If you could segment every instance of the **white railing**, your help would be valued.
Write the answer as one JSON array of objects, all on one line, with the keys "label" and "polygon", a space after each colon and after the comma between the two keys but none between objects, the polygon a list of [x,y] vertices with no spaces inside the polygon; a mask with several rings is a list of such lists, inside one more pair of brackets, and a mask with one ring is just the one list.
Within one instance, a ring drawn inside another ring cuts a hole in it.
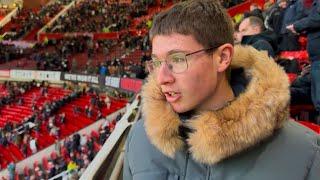
[{"label": "white railing", "polygon": [[61,11],[53,18],[42,28],[38,31],[37,35],[37,39],[39,40],[40,34],[46,32],[46,29],[52,26],[55,21],[60,17],[63,15],[65,15],[69,9],[74,7],[83,0],[74,0],[76,1],[72,1],[71,3],[64,7],[65,8]]},{"label": "white railing", "polygon": [[[134,102],[130,105],[126,112],[121,119],[116,125],[116,126],[114,130],[93,160],[85,171],[80,178],[80,180],[84,180],[93,179],[95,175],[98,171],[105,161],[105,160],[111,152],[118,141],[127,128],[131,126],[135,121],[131,122],[127,122],[129,117],[136,108],[140,108],[138,106],[140,101],[136,98]],[[122,163],[121,158],[118,158],[118,160],[116,164],[116,167],[122,167]],[[119,168],[117,168],[117,170],[111,175],[115,177],[118,172]],[[139,110],[136,115],[136,119],[139,115]]]},{"label": "white railing", "polygon": [[0,27],[2,27],[6,25],[7,23],[11,21],[12,17],[15,17],[17,15],[18,11],[18,7],[17,7],[14,9],[0,21]]},{"label": "white railing", "polygon": [[17,6],[22,6],[23,2],[23,0],[0,0],[0,5],[4,7],[5,6],[7,8],[11,8]]}]

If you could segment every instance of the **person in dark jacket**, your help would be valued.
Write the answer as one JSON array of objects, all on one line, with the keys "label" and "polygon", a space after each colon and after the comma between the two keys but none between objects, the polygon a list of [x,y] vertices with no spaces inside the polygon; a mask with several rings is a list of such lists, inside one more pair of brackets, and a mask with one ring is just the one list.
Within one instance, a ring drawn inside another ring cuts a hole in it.
[{"label": "person in dark jacket", "polygon": [[279,37],[279,46],[278,44],[279,51],[295,51],[300,50],[300,46],[298,40],[298,35],[293,33],[286,28],[286,27],[302,17],[303,17],[306,12],[302,9],[303,0],[289,0],[288,3],[287,7],[284,12],[282,21],[281,26]]},{"label": "person in dark jacket", "polygon": [[276,32],[274,33],[279,35],[281,31],[282,23],[286,8],[287,8],[287,0],[278,0],[277,2],[266,17],[265,21],[265,25],[267,29]]},{"label": "person in dark jacket", "polygon": [[265,51],[267,51],[269,56],[274,57],[277,50],[277,38],[275,34],[271,31],[265,31],[265,28],[263,22],[260,18],[252,16],[249,17],[244,19],[243,20],[239,26],[239,32],[241,33],[242,37],[241,44],[246,45],[251,45],[258,50]]},{"label": "person in dark jacket", "polygon": [[309,10],[307,16],[303,17],[303,18],[296,21],[292,24],[286,27],[287,29],[294,33],[299,33],[306,32],[308,40],[307,49],[310,58],[311,64],[311,95],[313,103],[318,114],[317,121],[320,122],[320,0],[304,0],[304,8]]},{"label": "person in dark jacket", "polygon": [[308,66],[304,68],[301,74],[296,80],[292,82],[290,89],[291,97],[291,105],[312,104],[311,95],[311,81],[310,66]]},{"label": "person in dark jacket", "polygon": [[[143,118],[133,126],[128,136],[125,148],[123,175],[123,180],[176,180],[180,179],[191,180],[197,179],[218,180],[282,180],[286,179],[295,180],[315,180],[320,178],[320,137],[310,130],[289,119],[288,107],[290,99],[288,78],[284,72],[266,53],[260,52],[249,46],[233,46],[233,29],[232,22],[227,13],[217,1],[207,0],[197,0],[178,3],[169,10],[159,13],[153,21],[153,25],[149,33],[152,44],[152,59],[148,65],[150,73],[142,90],[142,110]],[[237,70],[236,74],[228,73]]]}]

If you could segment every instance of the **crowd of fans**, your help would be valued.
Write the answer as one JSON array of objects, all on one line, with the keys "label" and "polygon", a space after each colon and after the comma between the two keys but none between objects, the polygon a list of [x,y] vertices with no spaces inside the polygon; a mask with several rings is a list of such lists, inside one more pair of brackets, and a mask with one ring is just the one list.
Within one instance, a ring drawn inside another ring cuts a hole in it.
[{"label": "crowd of fans", "polygon": [[[67,102],[71,101],[74,97],[70,95],[58,100],[50,101],[45,102],[43,106],[40,107],[36,104],[39,98],[34,94],[32,98],[32,106],[31,108],[33,112],[30,116],[24,118],[21,123],[17,123],[12,121],[8,119],[8,120],[3,128],[0,128],[0,145],[6,147],[10,144],[14,144],[19,147],[25,158],[26,157],[32,154],[36,153],[39,147],[37,147],[37,139],[31,136],[31,131],[34,130],[37,134],[40,133],[40,128],[42,124],[47,124],[47,129],[49,134],[58,136],[58,133],[53,130],[58,131],[54,123],[56,120],[63,124],[65,115],[61,114],[56,119],[55,114],[59,108]],[[36,86],[40,86],[40,95],[47,97],[48,95],[48,87],[44,83],[40,84],[37,84],[33,81],[34,82],[18,83],[5,82],[4,85],[8,92],[8,96],[1,98],[1,105],[9,105],[15,104],[23,106],[24,104],[23,94],[27,92]]]},{"label": "crowd of fans", "polygon": [[[150,52],[150,48],[149,43],[148,36],[139,36],[135,37],[131,36],[125,36],[121,41],[121,49],[124,49],[125,51],[121,56],[117,58],[115,56],[113,59],[109,60],[108,59],[104,62],[102,62],[98,68],[94,73],[102,75],[105,75],[119,77],[127,77],[143,79],[147,76],[147,71],[145,67],[145,62],[151,59]],[[137,61],[130,61],[132,60],[126,61],[125,59],[129,54],[137,50],[143,51],[142,52],[141,58]],[[90,67],[87,67],[87,73],[92,73],[92,71],[89,71]]]},{"label": "crowd of fans", "polygon": [[[38,161],[34,162],[34,168],[25,168],[23,173],[18,175],[24,177],[28,179],[48,179],[60,174],[60,178],[78,179],[94,158],[97,153],[108,138],[113,130],[117,121],[121,119],[122,114],[120,113],[115,120],[109,122],[108,120],[104,120],[98,131],[92,131],[91,135],[83,134],[81,135],[78,133],[66,138],[62,141],[56,140],[55,145],[55,151],[48,157],[43,158],[41,162]],[[12,174],[9,176],[14,176],[15,170],[11,171],[8,171]],[[12,168],[9,164],[8,169]]]},{"label": "crowd of fans", "polygon": [[2,129],[0,127],[0,146],[7,147],[11,144],[13,144],[20,149],[20,150],[25,158],[35,153],[40,149],[45,147],[39,147],[38,140],[37,138],[39,134],[44,133],[48,134],[56,139],[61,139],[60,127],[68,121],[64,112],[57,114],[60,108],[83,95],[91,95],[90,101],[86,107],[82,107],[74,105],[73,110],[74,116],[85,116],[90,119],[97,120],[103,118],[101,110],[105,105],[109,110],[111,106],[110,97],[119,98],[120,99],[124,98],[123,94],[118,92],[110,93],[111,96],[107,96],[103,98],[98,94],[98,91],[92,88],[86,88],[80,89],[76,86],[72,92],[59,99],[53,98],[53,100],[46,100],[44,104],[40,105],[37,103],[40,97],[44,97],[48,97],[48,85],[45,83],[39,84],[34,81],[32,82],[17,83],[7,82],[4,83],[2,89],[6,90],[8,95],[0,97],[0,106],[11,105],[15,104],[23,106],[24,104],[23,94],[36,87],[40,87],[39,92],[41,96],[33,94],[31,107],[32,113],[27,117],[26,117],[19,123],[8,120]]},{"label": "crowd of fans", "polygon": [[[126,92],[120,92],[116,90],[109,90],[108,95],[101,97],[99,94],[101,89],[86,86],[82,87],[72,83],[68,85],[65,83],[64,88],[72,88],[73,92],[64,96],[63,98],[45,102],[41,107],[37,105],[38,96],[33,96],[32,101],[32,106],[33,114],[26,118],[19,124],[8,121],[3,128],[0,128],[0,146],[7,147],[11,144],[19,147],[24,156],[27,157],[44,147],[39,147],[37,136],[31,135],[31,133],[39,134],[41,131],[45,131],[56,139],[55,146],[55,151],[50,156],[38,161],[34,162],[34,168],[26,167],[22,174],[16,174],[15,162],[10,162],[7,167],[9,174],[9,178],[13,179],[18,176],[30,179],[48,179],[60,174],[60,177],[69,178],[79,178],[105,142],[114,128],[116,123],[121,119],[123,113],[119,113],[116,118],[112,121],[105,120],[100,127],[98,131],[93,131],[90,135],[80,134],[77,133],[60,141],[60,137],[59,126],[67,121],[66,117],[64,113],[57,114],[58,110],[67,103],[83,95],[90,95],[89,105],[85,107],[73,106],[74,115],[86,116],[93,119],[93,109],[97,109],[95,113],[97,120],[103,118],[100,110],[101,106],[107,106],[109,109],[111,105],[111,98],[116,99],[121,99],[130,97]],[[39,89],[41,96],[48,97],[48,85],[44,81],[40,84],[33,81],[31,82],[6,82],[0,87],[7,92],[8,96],[1,97],[1,106],[16,104],[23,105],[24,101],[20,96],[35,87],[41,87]],[[39,128],[45,124],[46,129]],[[0,166],[0,170],[4,168]]]},{"label": "crowd of fans", "polygon": [[24,94],[25,92],[30,90],[30,89],[36,85],[34,82],[28,83],[30,82],[22,82],[12,83],[8,81],[6,81],[2,86],[2,88],[6,91],[6,95],[0,96],[0,107],[4,106],[5,105],[9,105],[14,103],[18,103],[21,101],[20,96]]},{"label": "crowd of fans", "polygon": [[131,24],[132,18],[138,17],[147,14],[148,5],[144,2],[134,2],[130,5],[126,4],[120,4],[116,3],[108,4],[105,0],[93,1],[87,0],[77,4],[75,8],[70,9],[65,15],[60,17],[51,28],[46,31],[51,32],[111,32],[118,31],[129,28]]},{"label": "crowd of fans", "polygon": [[13,34],[15,35],[7,36],[4,38],[10,40],[15,40],[19,39],[23,37],[31,30],[36,28],[40,28],[43,26],[60,11],[61,11],[62,7],[60,3],[52,3],[52,4],[44,6],[39,10],[35,9],[33,10],[27,9],[21,8],[23,9],[19,9],[18,14],[17,16],[12,18],[10,23],[15,25],[11,27],[10,31],[15,33]]},{"label": "crowd of fans", "polygon": [[0,64],[8,62],[12,60],[22,58],[28,56],[33,50],[30,48],[25,48],[19,47],[21,48],[14,46],[16,45],[4,44],[0,43],[1,48],[0,49]]},{"label": "crowd of fans", "polygon": [[[144,62],[150,59],[150,48],[148,36],[132,36],[128,34],[121,36],[120,40],[109,40],[93,41],[91,36],[72,37],[72,36],[59,40],[49,41],[45,41],[45,45],[41,49],[37,44],[32,54],[28,54],[28,59],[35,60],[37,70],[54,70],[66,72],[70,72],[105,75],[121,77],[145,78],[147,73]],[[100,30],[103,32],[118,31],[121,29],[129,27],[133,18],[142,16],[147,14],[149,6],[154,6],[155,0],[134,1],[129,5],[123,5],[116,3],[107,3],[103,0],[99,1],[85,1],[78,4],[65,15],[61,17],[51,29],[51,32],[56,32],[62,30],[61,32],[96,32]],[[61,2],[57,2],[46,6],[39,11],[40,17],[51,17],[52,14],[59,9],[61,3],[65,4],[71,1]],[[73,56],[79,53],[87,53],[88,58],[84,70],[81,69],[77,59]],[[24,56],[13,56],[24,50],[18,50],[20,51],[11,53],[8,50],[0,54],[4,56],[2,62],[7,62],[11,59],[15,59]],[[126,57],[137,50],[142,50],[141,61],[129,60]],[[152,22],[151,20],[144,20],[136,27],[141,28],[149,28]],[[106,58],[101,62],[94,62],[94,56],[97,54],[103,54]],[[113,47],[119,47],[123,50],[116,50],[115,55],[110,56]],[[43,49],[53,47],[53,51],[40,51]],[[238,1],[229,1],[225,4],[231,4],[240,3]],[[29,12],[30,14],[26,17],[36,17],[34,12]],[[168,3],[164,1],[163,4]]]}]

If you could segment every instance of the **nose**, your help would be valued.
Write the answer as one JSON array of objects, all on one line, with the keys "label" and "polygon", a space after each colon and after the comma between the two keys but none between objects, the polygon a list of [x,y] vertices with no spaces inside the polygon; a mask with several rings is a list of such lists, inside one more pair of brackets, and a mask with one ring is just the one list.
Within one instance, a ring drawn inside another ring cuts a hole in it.
[{"label": "nose", "polygon": [[158,71],[157,76],[157,80],[159,84],[160,85],[164,85],[172,83],[176,80],[175,79],[172,73],[169,69],[167,64],[166,63],[162,63]]}]

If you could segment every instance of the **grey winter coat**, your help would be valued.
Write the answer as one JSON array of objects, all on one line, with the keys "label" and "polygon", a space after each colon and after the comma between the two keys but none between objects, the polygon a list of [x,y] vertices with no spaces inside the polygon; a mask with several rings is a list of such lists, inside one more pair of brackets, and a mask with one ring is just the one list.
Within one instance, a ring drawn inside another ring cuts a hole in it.
[{"label": "grey winter coat", "polygon": [[[144,85],[142,94],[143,100],[143,119],[136,123],[129,134],[126,146],[124,170],[124,180],[210,180],[320,180],[320,137],[313,132],[288,119],[289,93],[289,84],[288,79],[282,69],[271,60],[266,53],[260,52],[251,47],[244,47],[238,46],[235,50],[235,56],[232,62],[232,68],[243,68],[245,76],[249,81],[244,91],[233,101],[227,106],[216,111],[196,112],[197,116],[182,122],[164,98],[152,75],[148,77],[148,82]],[[186,137],[182,135],[181,127],[187,127]]]}]

